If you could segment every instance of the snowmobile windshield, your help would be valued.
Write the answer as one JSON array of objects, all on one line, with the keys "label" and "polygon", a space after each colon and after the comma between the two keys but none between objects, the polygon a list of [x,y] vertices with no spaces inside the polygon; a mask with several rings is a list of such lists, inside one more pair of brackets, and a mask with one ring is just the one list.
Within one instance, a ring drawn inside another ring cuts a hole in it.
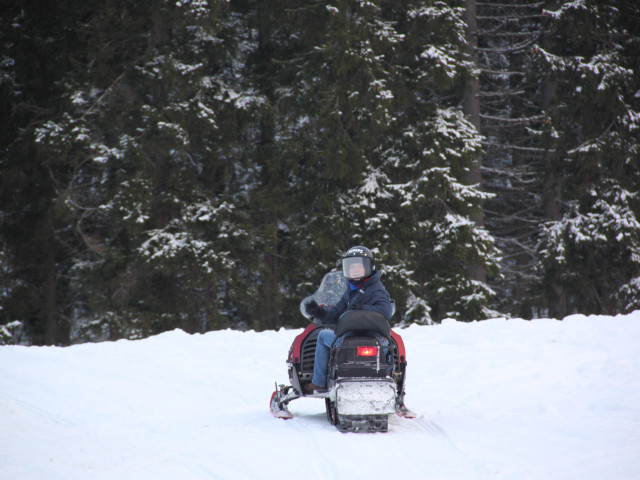
[{"label": "snowmobile windshield", "polygon": [[314,294],[303,299],[300,305],[300,310],[303,316],[307,318],[312,318],[304,311],[304,304],[314,299],[319,305],[325,305],[329,307],[334,306],[340,299],[347,289],[347,281],[340,271],[331,271],[325,275],[318,289]]},{"label": "snowmobile windshield", "polygon": [[355,257],[347,257],[342,259],[342,264],[343,276],[348,279],[353,280],[364,278],[370,276],[372,273],[372,259],[368,257],[353,256]]}]

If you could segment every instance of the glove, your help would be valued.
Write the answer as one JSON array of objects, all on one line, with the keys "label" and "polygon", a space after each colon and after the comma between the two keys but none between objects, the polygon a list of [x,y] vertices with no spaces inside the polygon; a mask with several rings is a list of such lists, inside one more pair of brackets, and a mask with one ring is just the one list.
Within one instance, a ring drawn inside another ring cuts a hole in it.
[{"label": "glove", "polygon": [[318,304],[315,300],[311,300],[304,305],[305,312],[309,315],[316,318],[320,318],[324,317],[326,313],[326,309],[322,306],[318,305]]}]

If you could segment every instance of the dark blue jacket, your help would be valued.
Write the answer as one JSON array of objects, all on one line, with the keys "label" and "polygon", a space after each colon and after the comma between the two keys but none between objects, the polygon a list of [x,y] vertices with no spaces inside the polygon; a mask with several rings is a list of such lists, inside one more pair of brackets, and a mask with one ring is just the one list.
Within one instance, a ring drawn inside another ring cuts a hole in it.
[{"label": "dark blue jacket", "polygon": [[333,308],[328,309],[326,316],[323,320],[327,323],[336,323],[338,318],[349,308],[358,308],[380,312],[388,320],[392,317],[393,311],[390,297],[388,293],[380,280],[381,273],[375,270],[372,275],[365,280],[357,290],[353,291],[348,287],[344,295]]}]

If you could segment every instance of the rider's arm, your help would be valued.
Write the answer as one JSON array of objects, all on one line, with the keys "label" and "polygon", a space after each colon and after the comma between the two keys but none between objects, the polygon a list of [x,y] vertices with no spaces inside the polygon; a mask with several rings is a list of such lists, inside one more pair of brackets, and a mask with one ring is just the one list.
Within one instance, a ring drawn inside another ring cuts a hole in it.
[{"label": "rider's arm", "polygon": [[374,292],[371,299],[366,303],[362,304],[362,309],[374,311],[381,313],[389,321],[393,313],[393,309],[390,297],[386,289],[379,289]]},{"label": "rider's arm", "polygon": [[327,310],[327,313],[323,320],[326,323],[336,323],[341,314],[346,310],[348,303],[348,292],[339,300],[335,306]]}]

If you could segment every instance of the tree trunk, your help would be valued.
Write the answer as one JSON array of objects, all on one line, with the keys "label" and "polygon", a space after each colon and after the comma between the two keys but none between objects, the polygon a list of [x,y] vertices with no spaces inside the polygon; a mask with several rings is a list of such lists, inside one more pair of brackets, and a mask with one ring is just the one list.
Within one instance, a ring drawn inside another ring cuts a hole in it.
[{"label": "tree trunk", "polygon": [[[531,287],[536,282],[535,233],[543,218],[539,192],[541,179],[536,175],[544,150],[540,144],[539,136],[531,133],[542,129],[542,103],[535,84],[530,78],[531,61],[530,52],[540,33],[541,4],[532,0],[517,2],[479,2],[475,4],[478,12],[475,18],[478,24],[476,40],[478,47],[477,63],[481,71],[479,88],[480,104],[480,118],[485,148],[482,167],[484,189],[496,195],[486,203],[484,221],[489,231],[497,240],[503,254],[502,270],[505,275],[492,286],[498,294],[496,308],[526,318],[532,315]],[[469,0],[466,5],[469,14]]]},{"label": "tree trunk", "polygon": [[[468,82],[463,105],[464,112],[467,118],[476,128],[481,133],[480,114],[479,83],[478,77],[474,75]],[[466,34],[470,60],[475,67],[478,67],[477,35],[476,0],[466,0],[465,20],[467,25]],[[480,185],[482,182],[482,176],[481,172],[482,160],[481,152],[478,152],[472,166],[469,171],[467,177],[467,182],[471,185]],[[469,269],[472,279],[484,283],[487,279],[486,271],[480,265],[474,264]],[[472,214],[471,218],[478,227],[484,226],[484,215],[482,210]]]},{"label": "tree trunk", "polygon": [[[549,133],[545,154],[542,160],[544,176],[542,194],[542,202],[546,221],[560,221],[562,217],[561,205],[562,201],[562,192],[561,173],[557,166],[559,161],[557,153],[558,139]],[[567,307],[567,296],[562,284],[554,281],[551,287],[551,293],[548,315],[557,318],[562,318],[568,314]],[[542,87],[543,105],[544,111],[548,119],[552,117],[551,112],[557,99],[556,98],[557,82],[550,79],[544,79]],[[546,51],[551,51],[553,40],[547,33],[542,39],[543,47]],[[557,2],[553,2],[545,7],[554,10],[558,7]]]},{"label": "tree trunk", "polygon": [[44,254],[44,263],[41,267],[44,269],[42,290],[44,297],[42,305],[44,310],[42,313],[45,325],[43,341],[45,345],[55,345],[59,342],[58,333],[58,316],[57,297],[56,293],[57,289],[57,274],[54,248],[55,240],[51,226],[47,225],[49,232],[46,236],[47,241],[43,244]]}]

